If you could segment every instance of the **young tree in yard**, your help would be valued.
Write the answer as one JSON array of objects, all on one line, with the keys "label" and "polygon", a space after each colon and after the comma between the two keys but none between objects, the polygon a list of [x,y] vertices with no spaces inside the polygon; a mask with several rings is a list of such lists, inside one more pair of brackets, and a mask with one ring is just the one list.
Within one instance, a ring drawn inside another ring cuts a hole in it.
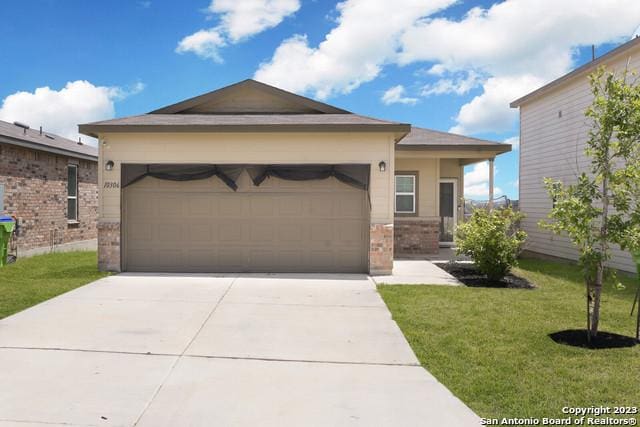
[{"label": "young tree in yard", "polygon": [[580,253],[579,261],[583,269],[587,295],[587,328],[589,341],[597,336],[600,317],[601,292],[605,276],[605,264],[610,258],[610,246],[615,243],[630,251],[640,250],[640,241],[638,231],[640,224],[640,214],[637,197],[640,193],[640,86],[636,82],[634,76],[626,71],[619,76],[601,68],[590,76],[594,101],[584,114],[592,121],[585,152],[591,161],[590,171],[581,173],[575,184],[566,185],[557,180],[545,178],[545,186],[554,203],[549,216],[550,222],[543,221],[540,225],[558,234],[566,234],[578,248]]}]

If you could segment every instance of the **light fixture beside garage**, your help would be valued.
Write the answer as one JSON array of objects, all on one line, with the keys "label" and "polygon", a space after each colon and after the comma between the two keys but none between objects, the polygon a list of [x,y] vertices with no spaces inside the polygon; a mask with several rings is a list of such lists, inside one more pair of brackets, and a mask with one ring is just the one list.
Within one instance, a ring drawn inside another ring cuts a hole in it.
[{"label": "light fixture beside garage", "polygon": [[110,160],[105,163],[105,170],[108,171],[112,171],[114,167],[114,162]]},{"label": "light fixture beside garage", "polygon": [[379,167],[380,172],[385,172],[386,170],[386,163],[384,161],[380,161],[378,165]]}]

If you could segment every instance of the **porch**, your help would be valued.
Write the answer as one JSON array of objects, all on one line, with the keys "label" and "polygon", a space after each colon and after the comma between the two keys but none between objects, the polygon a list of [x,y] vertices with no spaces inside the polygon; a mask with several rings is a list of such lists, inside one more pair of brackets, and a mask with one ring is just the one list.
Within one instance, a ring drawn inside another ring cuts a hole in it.
[{"label": "porch", "polygon": [[475,163],[489,161],[489,199],[494,200],[494,161],[496,156],[511,150],[509,145],[435,131],[413,127],[411,133],[396,145],[395,156],[394,233],[394,255],[395,259],[406,258],[423,258],[427,256],[439,254],[439,249],[453,246],[455,225],[464,220],[464,167]]}]

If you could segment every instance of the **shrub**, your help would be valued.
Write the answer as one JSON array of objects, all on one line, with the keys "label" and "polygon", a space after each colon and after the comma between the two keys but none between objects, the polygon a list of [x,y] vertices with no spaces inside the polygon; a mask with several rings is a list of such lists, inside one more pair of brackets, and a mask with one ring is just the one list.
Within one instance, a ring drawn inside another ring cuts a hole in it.
[{"label": "shrub", "polygon": [[510,208],[493,210],[475,209],[468,221],[458,226],[456,230],[455,241],[457,254],[463,254],[472,258],[480,272],[484,274],[491,280],[501,281],[512,267],[517,265],[517,257],[526,238],[526,232],[517,229],[518,222],[524,216],[520,213],[515,212]]}]

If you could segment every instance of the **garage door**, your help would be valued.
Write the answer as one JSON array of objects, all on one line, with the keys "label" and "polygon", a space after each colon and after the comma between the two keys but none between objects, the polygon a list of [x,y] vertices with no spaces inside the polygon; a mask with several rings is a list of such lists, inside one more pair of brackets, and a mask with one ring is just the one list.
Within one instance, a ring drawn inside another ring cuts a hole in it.
[{"label": "garage door", "polygon": [[180,182],[161,180],[148,177],[123,189],[123,266],[126,271],[191,272],[366,272],[368,263],[369,223],[369,212],[366,192],[347,185],[333,178],[311,181],[293,181],[270,178],[258,187],[252,184],[247,174],[243,172],[238,181],[238,192],[233,192],[215,177],[204,180]]}]

